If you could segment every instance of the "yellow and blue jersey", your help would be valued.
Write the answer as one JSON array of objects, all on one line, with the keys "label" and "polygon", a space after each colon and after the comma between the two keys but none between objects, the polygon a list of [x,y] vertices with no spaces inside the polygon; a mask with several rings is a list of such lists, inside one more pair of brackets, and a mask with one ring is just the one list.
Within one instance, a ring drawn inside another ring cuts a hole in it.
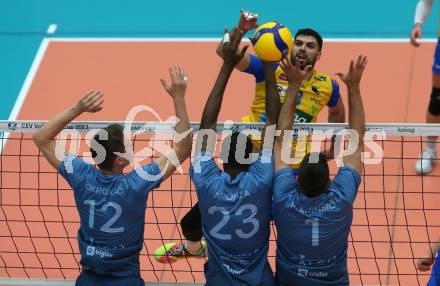
[{"label": "yellow and blue jersey", "polygon": [[[315,70],[312,77],[309,81],[303,81],[300,88],[296,110],[295,123],[307,123],[316,122],[318,114],[325,106],[332,107],[336,106],[340,96],[338,83],[329,76],[325,74]],[[251,105],[251,113],[243,119],[247,122],[265,122],[266,115],[265,110],[265,87],[263,61],[256,56],[250,55],[250,64],[244,72],[254,75],[256,80],[255,98]],[[288,82],[286,76],[277,62],[274,67],[277,84],[278,92],[281,102],[283,103],[288,86]]]},{"label": "yellow and blue jersey", "polygon": [[[329,76],[321,72],[314,70],[310,80],[302,82],[298,96],[295,117],[295,123],[312,123],[316,122],[318,114],[325,106],[332,107],[336,106],[340,97],[339,88],[338,83]],[[250,114],[242,118],[242,122],[265,122],[266,118],[265,97],[265,86],[263,64],[262,60],[256,56],[250,55],[250,64],[244,72],[254,75],[256,80],[255,97],[251,105],[251,110]],[[278,93],[283,104],[288,86],[288,82],[286,76],[277,62],[274,67]],[[296,147],[295,141],[292,146],[293,151]],[[303,155],[295,164],[301,162]],[[308,143],[306,149],[311,148]],[[305,150],[295,150],[300,152]],[[259,145],[256,141],[257,146]]]}]

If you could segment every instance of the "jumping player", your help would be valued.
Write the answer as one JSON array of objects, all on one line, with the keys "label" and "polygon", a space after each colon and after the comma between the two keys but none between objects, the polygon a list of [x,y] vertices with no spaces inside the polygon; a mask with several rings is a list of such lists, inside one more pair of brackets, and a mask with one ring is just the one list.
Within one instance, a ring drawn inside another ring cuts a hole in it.
[{"label": "jumping player", "polygon": [[[91,91],[80,99],[77,104],[48,121],[44,126],[33,135],[34,142],[49,162],[66,180],[72,188],[80,218],[80,227],[78,231],[78,239],[82,270],[75,285],[129,285],[138,286],[145,285],[140,275],[139,257],[144,240],[145,213],[148,193],[159,185],[174,172],[176,163],[172,164],[168,158],[176,158],[181,162],[191,154],[192,136],[188,135],[175,144],[175,156],[164,154],[148,165],[124,175],[122,170],[131,163],[126,157],[120,154],[127,151],[124,145],[123,126],[115,124],[108,126],[97,133],[91,143],[91,151],[98,168],[71,154],[66,154],[62,160],[56,154],[56,144],[54,139],[66,125],[84,112],[96,112],[102,109],[103,93]],[[189,123],[184,96],[187,84],[186,75],[181,67],[175,66],[170,68],[171,85],[161,79],[162,84],[173,100],[176,115],[180,120],[174,129],[180,134],[189,129]],[[152,180],[155,176],[160,178]]]}]

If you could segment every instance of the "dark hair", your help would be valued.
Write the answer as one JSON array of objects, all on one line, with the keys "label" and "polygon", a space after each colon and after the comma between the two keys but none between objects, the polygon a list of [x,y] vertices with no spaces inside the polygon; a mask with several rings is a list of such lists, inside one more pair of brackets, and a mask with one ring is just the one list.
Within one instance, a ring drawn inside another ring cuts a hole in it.
[{"label": "dark hair", "polygon": [[305,28],[307,29],[299,29],[295,35],[294,39],[296,39],[299,35],[310,36],[314,37],[317,41],[318,42],[319,50],[320,51],[322,50],[323,42],[323,40],[320,34],[314,30],[309,28]]},{"label": "dark hair", "polygon": [[[116,156],[113,152],[125,152],[124,139],[123,130],[123,126],[119,124],[112,124],[100,130],[95,134],[94,139],[96,143],[92,142],[90,150],[92,154],[92,158],[95,159],[97,156],[96,148],[95,144],[97,143],[102,146],[105,150],[106,155],[104,161],[97,165],[102,169],[111,170],[113,167],[113,160]],[[107,137],[102,136],[106,131]],[[107,138],[107,140],[99,138]]]},{"label": "dark hair", "polygon": [[[325,155],[321,153],[317,154],[315,153],[306,155],[300,165],[299,170],[299,174],[297,180],[298,185],[299,189],[302,193],[308,197],[315,197],[321,194],[326,192],[329,184],[329,169]],[[311,156],[319,156],[318,162],[314,163],[309,162]]]},{"label": "dark hair", "polygon": [[[239,143],[238,144],[239,137],[246,136],[245,146],[244,151],[244,156],[242,157],[242,153],[237,156],[243,158],[247,159],[248,159],[252,150],[253,145],[251,140],[249,136],[244,135],[243,133],[237,132],[233,132],[231,135],[224,139],[222,143],[222,157],[224,161],[226,155],[227,155],[227,161],[223,164],[225,171],[231,170],[232,169],[243,172],[248,171],[250,164],[243,164],[237,161],[236,155],[236,151]],[[225,155],[225,148],[229,148],[229,152]]]}]

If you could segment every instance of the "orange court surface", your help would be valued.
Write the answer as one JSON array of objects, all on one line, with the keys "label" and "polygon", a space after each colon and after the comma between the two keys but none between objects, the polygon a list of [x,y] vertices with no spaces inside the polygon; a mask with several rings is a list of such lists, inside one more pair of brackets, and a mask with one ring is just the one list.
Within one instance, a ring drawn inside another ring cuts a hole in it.
[{"label": "orange court surface", "polygon": [[[163,120],[174,114],[172,102],[160,84],[159,78],[168,79],[168,67],[174,63],[183,66],[189,78],[186,100],[191,122],[200,121],[205,101],[215,80],[222,61],[215,53],[217,41],[156,41],[137,39],[51,39],[45,39],[40,49],[40,59],[35,64],[35,72],[28,75],[29,84],[16,120],[47,120],[72,105],[88,90],[102,90],[105,94],[104,108],[100,113],[82,115],[77,121],[123,121],[131,108],[137,105],[146,105],[153,108]],[[423,146],[422,137],[389,138],[381,143],[385,156],[382,164],[367,166],[354,207],[354,218],[351,230],[348,259],[350,278],[352,285],[425,285],[430,273],[417,272],[415,265],[418,257],[425,253],[429,243],[440,237],[440,225],[437,221],[440,214],[439,195],[440,172],[438,167],[428,176],[417,176],[414,171],[414,163]],[[0,277],[75,279],[79,272],[78,251],[76,236],[79,220],[72,193],[63,179],[51,169],[33,145],[29,135],[12,134],[3,149],[0,168],[2,172],[0,219]],[[324,41],[323,55],[315,68],[335,77],[335,72],[347,72],[350,61],[360,54],[368,56],[368,63],[361,85],[367,123],[400,122],[423,123],[431,89],[431,65],[435,46],[433,42],[427,42],[417,49],[402,41],[379,42],[371,41]],[[184,165],[184,175],[176,174],[149,195],[146,217],[145,242],[141,257],[141,273],[145,281],[203,282],[203,259],[183,261],[170,265],[159,264],[154,260],[153,251],[163,243],[181,240],[180,219],[198,199],[188,177],[188,160]],[[242,116],[247,114],[254,95],[255,82],[253,76],[235,71],[228,84],[219,118],[221,122],[228,120],[239,121]],[[275,239],[273,226],[269,254],[274,267]],[[346,92],[343,83],[336,77],[341,87],[341,95],[348,111]],[[136,120],[158,120],[146,112],[139,115]],[[327,110],[320,113],[319,122],[327,122]],[[336,168],[332,162],[333,175]]]}]

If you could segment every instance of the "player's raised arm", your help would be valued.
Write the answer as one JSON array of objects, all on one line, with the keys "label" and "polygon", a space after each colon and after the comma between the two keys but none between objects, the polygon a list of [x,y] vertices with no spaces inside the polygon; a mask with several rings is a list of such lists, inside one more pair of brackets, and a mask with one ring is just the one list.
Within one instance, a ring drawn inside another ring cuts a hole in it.
[{"label": "player's raised arm", "polygon": [[265,97],[266,115],[267,113],[266,122],[269,125],[275,124],[278,122],[279,112],[280,114],[281,104],[280,99],[278,94],[276,78],[275,79],[274,62],[269,62],[263,61],[264,74],[265,80],[265,92],[266,96]]},{"label": "player's raised arm", "polygon": [[421,38],[422,34],[422,28],[431,10],[433,1],[431,0],[419,0],[416,7],[413,28],[410,35],[410,41],[413,46],[417,47],[421,44],[417,41]]},{"label": "player's raised arm", "polygon": [[[281,104],[277,89],[277,85],[275,75],[274,66],[274,62],[269,62],[263,61],[263,65],[265,81],[265,91],[266,97],[265,95],[266,118],[266,126],[270,126],[277,123],[281,107]],[[262,137],[261,146],[264,146],[265,132],[263,132]]]},{"label": "player's raised arm", "polygon": [[294,120],[297,101],[297,94],[300,89],[301,83],[307,76],[313,68],[310,64],[303,69],[298,65],[294,65],[289,57],[284,59],[279,63],[285,73],[288,80],[288,87],[283,105],[282,105],[277,125],[277,129],[281,131],[281,135],[275,139],[274,150],[274,157],[275,171],[290,166],[283,162],[281,156],[281,152],[284,134],[287,131],[292,130]]},{"label": "player's raised arm", "polygon": [[161,83],[167,92],[172,98],[176,116],[179,120],[175,127],[175,131],[181,136],[185,136],[179,140],[181,141],[176,142],[174,150],[175,153],[179,162],[171,162],[169,161],[177,158],[166,154],[161,155],[156,161],[162,173],[165,167],[166,169],[163,179],[164,180],[170,176],[174,171],[177,164],[173,163],[181,163],[187,158],[188,158],[191,152],[192,134],[189,130],[189,120],[185,100],[185,96],[187,85],[187,76],[182,67],[175,65],[169,68],[169,71],[171,79],[171,83],[169,84],[163,79],[161,79]]},{"label": "player's raised arm", "polygon": [[[241,60],[245,54],[248,47],[247,45],[242,49],[238,48],[241,39],[244,34],[244,31],[238,29],[237,33],[232,35],[231,38],[222,45],[223,63],[213,88],[206,102],[202,116],[200,129],[209,129],[216,130],[217,121],[221,106],[225,89],[230,76],[234,68]],[[206,151],[207,142],[206,137],[202,144],[202,151]],[[225,34],[229,33],[225,29]]]},{"label": "player's raised arm", "polygon": [[365,117],[360,88],[360,83],[364,69],[367,63],[367,57],[363,56],[359,56],[356,62],[351,61],[348,73],[345,74],[341,73],[337,74],[347,86],[349,107],[349,129],[357,132],[359,137],[358,145],[355,152],[350,155],[343,157],[343,163],[357,170],[360,175],[362,172],[362,168],[361,155],[364,149],[364,144],[363,140],[365,131]]},{"label": "player's raised arm", "polygon": [[[342,99],[339,95],[339,98],[335,106],[331,107],[329,107],[328,112],[328,122],[331,123],[344,123],[345,121],[345,107]],[[329,160],[334,159],[335,151],[334,147],[335,141],[336,136],[332,136],[330,147],[325,153],[327,160]]]},{"label": "player's raised arm", "polygon": [[[218,46],[216,51],[219,56],[223,59],[223,44],[226,39],[239,36],[241,41],[244,35],[249,31],[254,29],[258,27],[257,21],[258,19],[258,15],[247,11],[241,10],[240,13],[240,17],[238,25],[220,42]],[[249,66],[250,62],[250,55],[245,53],[241,60],[235,66],[238,70],[243,71]],[[245,33],[240,33],[240,30],[244,32]]]},{"label": "player's raised arm", "polygon": [[74,106],[59,114],[50,120],[40,129],[33,134],[33,141],[49,162],[54,168],[58,170],[61,161],[56,157],[56,145],[54,138],[62,131],[64,127],[81,114],[85,112],[89,112],[93,113],[101,110],[103,102],[103,94],[99,91],[90,91],[81,98]]}]

